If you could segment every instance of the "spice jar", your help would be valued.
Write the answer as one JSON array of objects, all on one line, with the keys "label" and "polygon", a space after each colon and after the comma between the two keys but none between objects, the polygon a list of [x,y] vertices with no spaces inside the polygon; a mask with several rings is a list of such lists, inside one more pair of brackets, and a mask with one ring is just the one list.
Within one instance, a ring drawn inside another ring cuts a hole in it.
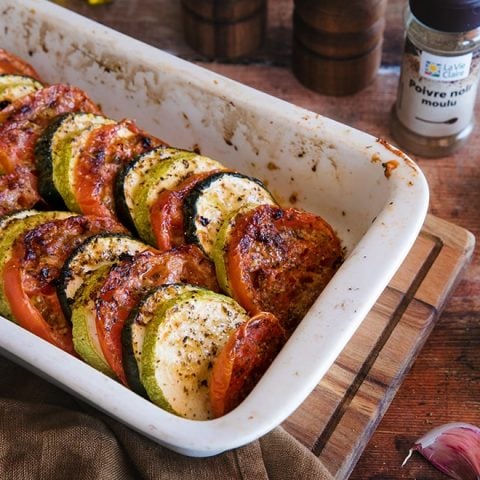
[{"label": "spice jar", "polygon": [[409,152],[427,157],[438,157],[450,154],[460,147],[472,133],[474,121],[474,107],[479,74],[480,56],[480,0],[410,0],[406,16],[406,39],[396,102],[392,108],[391,121],[392,134],[399,145]]},{"label": "spice jar", "polygon": [[267,0],[182,0],[183,22],[185,40],[193,49],[206,56],[213,59],[235,59],[250,54],[262,45],[264,39],[266,27],[267,7]]}]

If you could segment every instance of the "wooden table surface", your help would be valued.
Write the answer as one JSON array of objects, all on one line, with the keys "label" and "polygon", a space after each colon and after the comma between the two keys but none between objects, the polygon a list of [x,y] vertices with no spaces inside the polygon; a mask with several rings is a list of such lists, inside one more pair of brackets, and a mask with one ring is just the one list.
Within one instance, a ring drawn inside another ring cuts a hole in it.
[{"label": "wooden table surface", "polygon": [[[290,69],[292,0],[270,0],[267,38],[263,47],[250,57],[236,63],[209,63],[185,44],[182,31],[180,2],[168,0],[113,0],[111,4],[93,7],[80,0],[62,0],[62,4],[102,23],[183,58],[199,63],[210,69],[298,105],[348,124],[393,142],[388,126],[389,111],[395,99],[403,37],[402,14],[406,0],[389,0],[382,66],[372,85],[352,96],[338,98],[319,95],[304,88],[293,76]],[[448,303],[436,327],[367,447],[351,476],[351,480],[396,479],[440,480],[446,477],[417,456],[401,469],[401,463],[413,441],[433,427],[447,422],[462,421],[480,425],[480,255],[476,249],[472,262]],[[431,189],[430,213],[468,229],[477,236],[480,232],[480,125],[463,149],[454,156],[434,160],[414,157],[425,173]],[[477,101],[477,116],[480,107]]]}]

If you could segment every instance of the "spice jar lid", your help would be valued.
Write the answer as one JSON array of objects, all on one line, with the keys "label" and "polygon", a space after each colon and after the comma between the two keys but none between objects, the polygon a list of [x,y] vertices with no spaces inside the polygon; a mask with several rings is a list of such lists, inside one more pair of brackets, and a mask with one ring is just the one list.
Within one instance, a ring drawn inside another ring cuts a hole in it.
[{"label": "spice jar lid", "polygon": [[464,32],[472,30],[480,26],[480,0],[410,0],[410,8],[413,15],[426,26],[438,30],[448,32]]}]

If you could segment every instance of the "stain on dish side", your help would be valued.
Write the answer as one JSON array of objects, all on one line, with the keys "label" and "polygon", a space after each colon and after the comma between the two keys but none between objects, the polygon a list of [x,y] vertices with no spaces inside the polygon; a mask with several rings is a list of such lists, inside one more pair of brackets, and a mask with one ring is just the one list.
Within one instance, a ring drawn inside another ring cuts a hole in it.
[{"label": "stain on dish side", "polygon": [[382,167],[384,168],[384,174],[387,179],[391,176],[393,171],[399,166],[399,162],[396,160],[391,160],[386,162],[382,163]]},{"label": "stain on dish side", "polygon": [[418,168],[416,164],[402,151],[392,145],[383,139],[379,138],[375,139],[379,143],[392,153],[403,159],[406,165],[408,165],[417,175],[418,173]]}]

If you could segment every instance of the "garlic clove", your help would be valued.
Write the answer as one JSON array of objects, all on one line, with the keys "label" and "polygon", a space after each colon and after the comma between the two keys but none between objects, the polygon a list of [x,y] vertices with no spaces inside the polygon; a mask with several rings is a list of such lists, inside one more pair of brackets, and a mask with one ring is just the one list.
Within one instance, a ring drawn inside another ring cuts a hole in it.
[{"label": "garlic clove", "polygon": [[414,451],[418,451],[438,469],[452,478],[458,480],[480,480],[480,428],[470,424],[464,423],[449,423],[433,429],[420,439],[416,441],[402,465],[406,463]]}]

